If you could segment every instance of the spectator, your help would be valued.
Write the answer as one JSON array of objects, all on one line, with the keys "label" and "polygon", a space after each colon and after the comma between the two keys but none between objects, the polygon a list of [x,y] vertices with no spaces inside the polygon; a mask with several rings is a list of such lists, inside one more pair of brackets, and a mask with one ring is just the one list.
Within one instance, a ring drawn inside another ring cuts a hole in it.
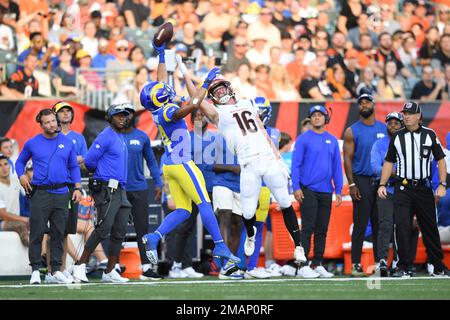
[{"label": "spectator", "polygon": [[29,48],[31,44],[30,41],[29,36],[33,33],[37,32],[41,32],[41,27],[38,21],[36,20],[32,20],[25,25],[27,26],[22,26],[18,28],[16,36],[17,38],[17,52],[21,53],[22,52]]},{"label": "spectator", "polygon": [[446,26],[448,23],[450,16],[449,18],[449,13],[450,9],[448,5],[443,4],[438,7],[438,13],[437,11],[438,16],[437,17],[437,21],[436,25],[439,31],[439,34],[442,35],[444,34],[444,30]]},{"label": "spectator", "polygon": [[445,89],[446,83],[445,79],[443,75],[435,81],[433,80],[434,76],[433,68],[429,65],[422,67],[422,80],[421,80],[415,84],[411,95],[411,99],[415,100],[424,101],[429,101],[442,100],[442,94]]},{"label": "spectator", "polygon": [[439,51],[435,53],[432,57],[431,64],[436,71],[436,69],[443,70],[445,65],[450,64],[450,33],[446,33],[441,36],[439,43]]},{"label": "spectator", "polygon": [[37,79],[33,75],[38,59],[38,57],[33,53],[31,53],[26,56],[23,69],[20,69],[16,72],[12,74],[8,82],[7,86],[10,90],[14,97],[20,99],[27,98],[33,96],[38,96],[38,91],[39,85]]},{"label": "spectator", "polygon": [[378,43],[377,34],[373,31],[369,29],[369,25],[368,16],[366,13],[362,13],[358,18],[358,26],[351,28],[348,32],[347,36],[347,40],[351,42],[354,48],[358,47],[360,42],[359,43],[360,35],[363,34],[369,34],[373,44],[376,46]]},{"label": "spectator", "polygon": [[247,23],[243,20],[239,20],[234,28],[232,28],[224,33],[222,37],[221,48],[222,51],[226,51],[230,57],[233,53],[234,47],[234,42],[237,37],[243,37],[244,39],[248,39],[247,33],[248,27],[248,23]]},{"label": "spectator", "polygon": [[78,91],[76,87],[76,73],[74,68],[71,63],[71,57],[70,52],[67,46],[61,49],[59,57],[59,66],[53,71],[58,77],[53,78],[53,84],[58,94],[63,96],[72,95],[77,95]]},{"label": "spectator", "polygon": [[286,70],[283,66],[279,65],[272,65],[270,73],[270,79],[274,90],[276,95],[276,99],[274,100],[281,101],[289,101],[291,102],[300,100],[300,96],[298,92],[292,83]]},{"label": "spectator", "polygon": [[297,43],[297,47],[298,47],[302,48],[305,52],[305,54],[303,62],[305,65],[309,64],[312,60],[316,59],[316,55],[312,50],[312,45],[310,37],[308,35],[304,34],[299,37]]},{"label": "spectator", "polygon": [[359,37],[359,45],[356,49],[358,50],[358,65],[360,69],[364,69],[368,66],[374,66],[375,63],[374,58],[374,54],[376,51],[373,46],[372,40],[370,35],[366,33],[361,33]]},{"label": "spectator", "polygon": [[392,7],[386,4],[382,4],[380,7],[380,23],[381,31],[387,32],[392,35],[393,34],[402,28],[394,16],[394,12]]},{"label": "spectator", "polygon": [[356,94],[359,96],[364,93],[367,93],[375,97],[377,96],[377,88],[376,81],[375,81],[373,69],[370,67],[365,67],[361,72],[360,79],[359,83],[356,88]]},{"label": "spectator", "polygon": [[254,39],[257,35],[261,36],[262,35],[267,39],[266,47],[270,48],[274,46],[281,47],[281,35],[280,31],[272,22],[272,12],[270,8],[266,7],[262,7],[259,16],[259,20],[251,24],[248,29],[248,39]]},{"label": "spectator", "polygon": [[251,75],[250,71],[251,71],[250,65],[243,63],[238,67],[237,71],[237,75],[230,81],[234,89],[235,87],[235,92],[240,99],[247,99],[254,98],[257,94],[257,89],[251,80]]},{"label": "spectator", "polygon": [[362,4],[361,0],[344,0],[341,11],[338,20],[337,25],[337,29],[345,35],[347,35],[349,30],[355,27],[358,27],[358,17],[366,11],[366,7]]},{"label": "spectator", "polygon": [[96,38],[97,30],[97,29],[94,22],[92,21],[87,21],[85,25],[84,26],[84,37],[82,37],[81,42],[82,45],[84,50],[85,50],[89,53],[91,57],[95,57],[98,53],[98,47],[99,41],[97,37]]},{"label": "spectator", "polygon": [[384,64],[388,61],[395,61],[397,69],[403,76],[407,78],[411,76],[410,72],[404,66],[402,62],[398,59],[396,55],[392,49],[392,38],[390,34],[386,32],[382,32],[379,36],[379,48],[376,54],[373,55],[373,58],[377,63],[374,70],[378,76],[383,77],[384,73]]},{"label": "spectator", "polygon": [[9,159],[4,154],[0,153],[0,231],[12,231],[18,233],[20,239],[23,245],[28,247],[29,243],[29,218],[20,216],[20,203],[19,198],[21,191],[21,187],[18,179],[16,175],[11,174],[11,167],[9,163]]},{"label": "spectator", "polygon": [[89,54],[85,51],[81,49],[77,52],[76,56],[76,60],[79,65],[79,75],[78,82],[80,86],[85,88],[87,91],[91,91],[100,90],[104,87],[102,79],[100,75],[96,71],[90,70],[90,66],[92,60]]},{"label": "spectator", "polygon": [[40,32],[30,34],[30,38],[31,46],[20,54],[17,58],[18,62],[23,63],[28,55],[32,53],[38,57],[38,61],[36,63],[36,68],[42,68],[47,67],[47,65],[51,60],[51,54],[54,48],[54,47],[50,46],[46,51],[45,48],[45,42],[44,38]]},{"label": "spectator", "polygon": [[442,100],[449,100],[450,96],[450,64],[447,64],[445,67],[445,79],[446,85],[442,94]]},{"label": "spectator", "polygon": [[108,39],[109,37],[109,30],[106,26],[104,22],[102,20],[102,12],[97,10],[95,10],[91,12],[90,17],[96,28],[96,32],[95,37],[99,39],[103,38]]},{"label": "spectator", "polygon": [[150,15],[149,0],[124,0],[123,4],[121,9],[122,9],[123,14],[126,19],[127,26],[132,29],[139,28],[144,20],[148,19],[149,15]]},{"label": "spectator", "polygon": [[410,22],[412,27],[415,24],[419,24],[423,30],[428,30],[430,26],[430,22],[428,20],[426,16],[427,14],[427,3],[423,0],[419,0],[412,16]]},{"label": "spectator", "polygon": [[437,28],[438,27],[431,27],[431,28],[427,30],[425,40],[422,45],[419,52],[419,56],[421,60],[421,65],[426,65],[430,64],[432,56],[438,52],[439,48],[439,32]]},{"label": "spectator", "polygon": [[346,82],[344,70],[342,68],[339,64],[336,64],[327,70],[326,75],[326,79],[328,86],[331,90],[333,99],[338,100],[347,100],[352,98],[352,89],[346,87]]},{"label": "spectator", "polygon": [[295,22],[285,13],[289,10],[285,1],[281,0],[275,0],[274,3],[273,8],[273,12],[272,23],[282,32],[287,29],[293,27],[293,26]]},{"label": "spectator", "polygon": [[413,76],[417,75],[418,66],[417,53],[417,49],[415,44],[414,35],[408,32],[402,36],[403,40],[402,41],[402,45],[397,52],[402,63],[411,73]]},{"label": "spectator", "polygon": [[35,12],[39,13],[34,17],[37,18],[41,26],[42,34],[46,37],[48,33],[48,6],[47,1],[43,0],[33,0],[29,1],[25,0],[20,0],[16,2],[19,6],[20,16],[25,17],[30,15]]},{"label": "spectator", "polygon": [[266,46],[267,41],[264,37],[263,35],[255,35],[256,38],[252,39],[251,40],[252,45],[251,49],[247,50],[246,57],[250,62],[253,69],[258,65],[264,64],[269,65],[270,63],[270,54],[268,49]]},{"label": "spectator", "polygon": [[313,46],[314,49],[319,50],[327,50],[329,46],[329,36],[326,30],[324,29],[318,29],[314,35],[313,42],[312,46]]},{"label": "spectator", "polygon": [[225,12],[224,3],[222,0],[212,0],[211,3],[211,11],[204,18],[202,22],[202,27],[204,34],[204,41],[207,47],[212,49],[216,51],[218,50],[222,39],[222,35],[230,28],[232,20],[232,16]]},{"label": "spectator", "polygon": [[275,47],[275,46],[269,49],[271,50],[269,52],[270,58],[269,66],[272,68],[274,66],[280,66],[281,52],[281,48],[279,47]]},{"label": "spectator", "polygon": [[300,96],[305,99],[313,99],[322,101],[332,96],[332,92],[326,83],[321,81],[321,73],[319,63],[317,60],[313,60],[306,68],[306,77],[301,81],[300,86]]},{"label": "spectator", "polygon": [[14,161],[15,159],[13,147],[13,141],[10,139],[6,137],[1,137],[0,140],[0,153],[7,157],[11,168],[11,174],[15,175],[15,168]]},{"label": "spectator", "polygon": [[54,24],[48,35],[49,42],[57,45],[64,44],[65,40],[69,39],[80,39],[82,35],[82,31],[76,26],[75,21],[76,17],[71,13],[66,10],[62,16],[61,21],[59,25]]},{"label": "spectator", "polygon": [[[112,25],[115,18],[119,13],[118,10],[117,5],[116,3],[105,0],[96,0],[94,4],[93,4],[90,9],[92,15],[93,12],[99,12],[100,13],[101,23],[102,26],[110,26]],[[120,1],[119,4],[123,3],[123,1]],[[94,14],[98,17],[98,13]],[[96,28],[99,28],[98,24]]]},{"label": "spectator", "polygon": [[4,15],[2,11],[0,11],[0,50],[12,52],[15,47],[15,39],[14,37],[15,33],[11,27],[5,23]]},{"label": "spectator", "polygon": [[129,52],[128,60],[134,65],[136,69],[139,67],[145,66],[146,64],[146,60],[143,52],[141,47],[139,46],[133,46]]},{"label": "spectator", "polygon": [[116,58],[115,56],[109,53],[108,52],[108,40],[105,38],[101,37],[98,41],[98,53],[93,59],[91,65],[92,68],[106,68],[108,60],[115,60]]},{"label": "spectator", "polygon": [[[18,4],[14,1],[10,0],[0,0],[0,11],[3,15],[3,23],[8,26],[12,28],[13,30],[17,30],[17,24],[20,18],[20,12]],[[37,14],[38,12],[34,13]]]},{"label": "spectator", "polygon": [[392,49],[396,54],[398,50],[399,50],[402,45],[403,33],[403,31],[399,30],[397,30],[392,36]]},{"label": "spectator", "polygon": [[295,56],[293,53],[293,40],[289,32],[285,31],[284,30],[281,34],[281,50],[280,63],[284,66],[285,66],[289,63],[295,60]]},{"label": "spectator", "polygon": [[207,54],[204,46],[203,43],[195,38],[197,32],[195,27],[193,23],[189,21],[188,21],[184,23],[182,27],[183,33],[182,43],[187,46],[187,56],[192,56],[195,49],[200,49],[203,55]]},{"label": "spectator", "polygon": [[189,23],[193,25],[194,30],[198,30],[199,28],[199,19],[197,15],[195,13],[195,6],[193,1],[189,0],[190,1],[184,1],[178,6],[177,15],[178,13],[177,21],[180,26],[184,27],[184,24]]},{"label": "spectator", "polygon": [[[295,51],[295,60],[288,64],[287,63],[286,69],[289,76],[294,86],[297,90],[300,88],[300,84],[305,74],[305,70],[306,68],[304,62],[303,64],[305,53],[304,49],[300,47],[296,47],[298,48]],[[273,99],[266,96],[269,100],[273,100]]]},{"label": "spectator", "polygon": [[325,50],[317,50],[316,53],[317,60],[319,64],[319,67],[321,74],[325,74],[326,68],[327,70],[328,60],[328,56]]},{"label": "spectator", "polygon": [[250,64],[249,60],[245,56],[247,52],[248,48],[247,40],[243,37],[239,36],[234,39],[234,50],[233,55],[231,55],[227,61],[227,62],[222,68],[222,72],[223,74],[227,73],[236,72],[238,66],[243,63]]},{"label": "spectator", "polygon": [[270,71],[270,67],[267,65],[258,65],[255,69],[256,77],[255,77],[257,80],[255,84],[257,91],[258,96],[263,96],[270,100],[274,100],[276,97],[269,75]]},{"label": "spectator", "polygon": [[384,69],[383,76],[378,80],[377,89],[379,97],[384,100],[393,100],[406,99],[403,88],[403,83],[397,79],[397,62],[389,60],[384,63]]},{"label": "spectator", "polygon": [[107,75],[107,82],[108,88],[114,92],[117,92],[119,88],[125,84],[130,83],[134,76],[134,72],[136,68],[128,59],[129,48],[129,44],[127,40],[122,39],[122,40],[117,41],[116,45],[117,53],[117,59],[113,60],[107,60],[107,67],[108,70]]},{"label": "spectator", "polygon": [[[411,28],[411,31],[414,35],[414,37],[416,41],[416,46],[419,48],[421,48],[425,40],[426,35],[421,25],[417,23],[415,24],[413,24]],[[393,45],[393,50],[395,50],[395,48]]]}]

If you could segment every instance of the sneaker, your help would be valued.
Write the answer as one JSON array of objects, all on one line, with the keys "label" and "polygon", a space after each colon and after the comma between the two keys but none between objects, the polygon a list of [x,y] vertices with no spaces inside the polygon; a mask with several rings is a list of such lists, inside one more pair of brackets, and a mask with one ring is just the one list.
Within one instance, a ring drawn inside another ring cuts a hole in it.
[{"label": "sneaker", "polygon": [[[65,277],[65,275],[60,271],[56,271],[53,275],[49,275],[52,276],[48,278],[49,282],[45,282],[47,283],[66,284],[71,284],[72,282],[72,280]],[[46,275],[46,279],[47,281],[47,276]],[[51,282],[52,281],[54,282]]]},{"label": "sneaker", "polygon": [[66,279],[70,281],[70,283],[74,283],[76,282],[72,275],[68,270],[65,270],[62,272]]},{"label": "sneaker", "polygon": [[271,274],[267,272],[263,269],[257,268],[255,268],[249,271],[248,270],[246,271],[244,276],[246,279],[250,279],[254,278],[259,279],[266,279],[271,277]]},{"label": "sneaker", "polygon": [[[221,268],[221,269],[219,273],[219,278],[222,278],[220,277],[221,275],[225,276],[229,276],[233,274],[237,271],[239,270],[239,269],[236,263],[235,263],[230,260]],[[241,273],[242,277],[243,279],[243,275]]]},{"label": "sneaker", "polygon": [[162,277],[157,273],[150,268],[147,271],[142,273],[139,277],[140,280],[148,280],[157,281],[162,279]]},{"label": "sneaker", "polygon": [[295,276],[297,271],[298,270],[290,265],[286,264],[279,270],[282,275],[287,276]]},{"label": "sneaker", "polygon": [[229,249],[225,244],[223,241],[216,244],[215,245],[213,252],[213,257],[219,258],[223,258],[237,264],[241,262],[241,259],[233,255]]},{"label": "sneaker", "polygon": [[441,270],[437,270],[435,267],[432,274],[433,277],[450,277],[450,270],[449,270],[446,268]]},{"label": "sneaker", "polygon": [[34,272],[33,270],[30,280],[30,284],[41,284],[40,272],[39,270],[35,270]]},{"label": "sneaker", "polygon": [[115,269],[119,274],[123,274],[125,272],[126,268],[126,266],[125,265],[121,265],[118,263],[116,263],[114,269],[115,267]]},{"label": "sneaker", "polygon": [[145,245],[146,249],[146,254],[151,264],[157,264],[158,262],[158,255],[157,248],[160,237],[158,234],[154,233],[150,233],[145,235],[142,237],[143,244]]},{"label": "sneaker", "polygon": [[203,273],[197,272],[192,268],[194,267],[188,267],[182,270],[187,276],[187,278],[202,278],[204,276]]},{"label": "sneaker", "polygon": [[75,280],[78,280],[85,283],[89,282],[89,281],[86,276],[86,264],[83,263],[83,264],[73,266],[73,272],[72,274]]},{"label": "sneaker", "polygon": [[329,272],[321,265],[320,265],[313,269],[313,270],[320,275],[320,278],[330,278],[334,277],[334,274]]},{"label": "sneaker", "polygon": [[281,273],[281,269],[282,267],[276,263],[272,263],[267,269],[266,267],[266,272],[270,273],[271,277],[278,277],[284,275]]},{"label": "sneaker", "polygon": [[412,276],[409,273],[403,270],[399,269],[396,270],[391,273],[391,277],[398,278],[409,278]]},{"label": "sneaker", "polygon": [[307,261],[304,251],[304,250],[302,246],[296,246],[294,252],[294,259],[296,263],[303,263]]},{"label": "sneaker", "polygon": [[357,263],[355,264],[353,264],[352,269],[351,275],[355,277],[359,277],[366,276],[366,275],[361,265],[362,264]]},{"label": "sneaker", "polygon": [[320,274],[316,272],[308,266],[302,266],[298,271],[297,277],[298,276],[307,279],[312,279],[320,277]]},{"label": "sneaker", "polygon": [[173,279],[180,278],[187,278],[188,276],[182,269],[182,264],[183,263],[179,262],[180,263],[174,262],[170,271],[168,277]]},{"label": "sneaker", "polygon": [[379,263],[379,267],[380,277],[388,277],[389,275],[389,269],[387,265],[386,260],[382,259],[381,259]]},{"label": "sneaker", "polygon": [[254,253],[255,247],[256,236],[257,228],[254,226],[253,225],[254,234],[252,237],[248,237],[248,234],[246,237],[244,245],[244,251],[246,256],[250,256]]},{"label": "sneaker", "polygon": [[125,283],[129,281],[129,279],[127,278],[122,277],[116,270],[117,269],[113,269],[110,273],[107,273],[103,272],[101,281],[103,282],[110,283]]},{"label": "sneaker", "polygon": [[225,271],[224,268],[222,268],[219,274],[219,279],[224,280],[240,280],[244,279],[244,275],[242,271],[240,270],[235,270],[235,271],[230,273],[230,272]]}]

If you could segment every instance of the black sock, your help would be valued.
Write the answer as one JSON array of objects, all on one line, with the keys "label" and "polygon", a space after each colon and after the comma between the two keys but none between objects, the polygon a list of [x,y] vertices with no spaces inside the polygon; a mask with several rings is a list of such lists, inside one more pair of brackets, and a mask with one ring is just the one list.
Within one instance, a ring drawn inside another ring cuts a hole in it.
[{"label": "black sock", "polygon": [[252,237],[254,234],[254,230],[253,226],[254,226],[256,221],[256,217],[255,214],[252,218],[248,219],[247,219],[243,217],[243,221],[247,232],[248,237]]},{"label": "black sock", "polygon": [[283,217],[285,225],[289,232],[294,242],[295,246],[300,246],[300,232],[297,217],[293,208],[292,205],[290,207],[283,209],[282,208]]}]

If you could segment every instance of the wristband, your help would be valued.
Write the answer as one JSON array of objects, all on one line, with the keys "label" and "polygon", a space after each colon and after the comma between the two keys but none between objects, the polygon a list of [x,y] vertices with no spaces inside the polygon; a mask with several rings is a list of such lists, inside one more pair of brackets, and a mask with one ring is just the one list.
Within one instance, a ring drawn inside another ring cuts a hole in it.
[{"label": "wristband", "polygon": [[349,185],[349,187],[353,187],[356,186],[356,183],[353,183]]},{"label": "wristband", "polygon": [[76,188],[73,188],[74,193],[75,191],[79,191],[82,192],[82,189],[78,187],[74,187]]},{"label": "wristband", "polygon": [[209,86],[210,82],[208,81],[204,81],[202,85],[202,89],[203,88],[207,90]]},{"label": "wristband", "polygon": [[386,187],[386,185],[384,184],[379,184],[378,188],[379,187]]},{"label": "wristband", "polygon": [[159,55],[159,63],[165,63],[165,56],[164,52],[160,54]]}]

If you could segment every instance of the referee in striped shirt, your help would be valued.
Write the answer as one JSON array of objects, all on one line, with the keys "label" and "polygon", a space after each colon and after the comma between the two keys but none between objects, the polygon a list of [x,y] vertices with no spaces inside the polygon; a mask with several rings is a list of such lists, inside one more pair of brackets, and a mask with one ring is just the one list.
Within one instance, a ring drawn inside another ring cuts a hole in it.
[{"label": "referee in striped shirt", "polygon": [[437,226],[435,200],[433,193],[431,179],[431,163],[433,156],[438,165],[439,171],[440,184],[436,191],[435,197],[444,197],[446,192],[446,168],[445,155],[438,139],[434,131],[421,125],[422,114],[420,106],[415,102],[408,102],[403,105],[404,123],[405,127],[397,132],[391,140],[386,156],[382,171],[378,192],[380,198],[385,199],[387,195],[386,184],[393,173],[393,164],[398,163],[395,174],[397,178],[394,194],[394,213],[396,228],[396,236],[398,245],[399,269],[393,276],[400,277],[410,277],[409,270],[413,263],[409,253],[411,248],[409,237],[412,227],[412,214],[415,213],[422,233],[430,263],[434,265],[434,275],[450,276],[450,273],[443,262],[443,255]]}]

